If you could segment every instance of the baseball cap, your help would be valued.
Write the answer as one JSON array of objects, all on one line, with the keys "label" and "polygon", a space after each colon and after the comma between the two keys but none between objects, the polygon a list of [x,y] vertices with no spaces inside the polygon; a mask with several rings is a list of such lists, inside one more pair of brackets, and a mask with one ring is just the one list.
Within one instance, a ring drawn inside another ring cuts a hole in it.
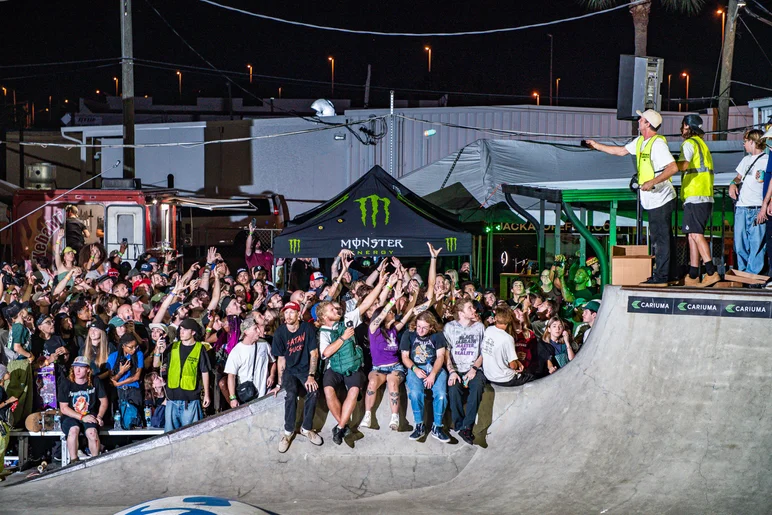
[{"label": "baseball cap", "polygon": [[151,272],[153,269],[151,264],[149,263],[142,263],[144,264],[140,265],[140,272]]},{"label": "baseball cap", "polygon": [[97,283],[98,284],[100,284],[105,281],[109,280],[114,281],[114,277],[110,275],[109,276],[109,273],[98,278]]},{"label": "baseball cap", "polygon": [[118,316],[114,316],[109,322],[109,326],[110,325],[114,327],[121,327],[125,325],[125,321],[119,317]]},{"label": "baseball cap", "polygon": [[660,127],[662,123],[662,118],[660,114],[656,111],[652,109],[648,109],[642,112],[640,110],[636,110],[637,114],[648,121],[655,129]]},{"label": "baseball cap", "polygon": [[296,302],[288,302],[282,307],[281,312],[283,312],[290,309],[299,312],[301,311],[300,305]]},{"label": "baseball cap", "polygon": [[157,329],[161,330],[165,332],[167,331],[167,325],[162,323],[151,323],[149,324],[149,328],[152,332],[152,330]]},{"label": "baseball cap", "polygon": [[71,365],[73,367],[90,367],[90,364],[88,359],[84,356],[77,356]]},{"label": "baseball cap", "polygon": [[75,253],[75,250],[71,247],[68,246],[67,248],[66,246],[62,252],[63,255],[69,252]]},{"label": "baseball cap", "polygon": [[594,264],[599,263],[599,261],[597,257],[593,257],[586,259],[586,266],[591,266]]},{"label": "baseball cap", "polygon": [[114,268],[110,268],[107,272],[107,275],[113,278],[115,278],[119,277],[120,273],[118,269]]},{"label": "baseball cap", "polygon": [[93,327],[99,329],[103,331],[107,331],[108,327],[108,326],[102,319],[102,318],[97,316],[94,321],[93,320],[89,326],[89,327]]},{"label": "baseball cap", "polygon": [[600,306],[600,302],[596,300],[591,300],[584,305],[584,309],[587,310],[594,312],[597,312]]},{"label": "baseball cap", "polygon": [[171,304],[168,308],[168,312],[170,316],[174,316],[177,311],[177,310],[184,304],[180,302],[176,302]]},{"label": "baseball cap", "polygon": [[190,318],[186,318],[180,323],[179,327],[182,329],[186,329],[194,331],[200,331],[201,329],[200,325],[194,319]]},{"label": "baseball cap", "polygon": [[239,268],[236,272],[237,277],[240,273],[244,272],[248,272],[246,268]]},{"label": "baseball cap", "polygon": [[134,281],[132,284],[132,291],[136,291],[137,288],[144,285],[151,287],[152,285],[151,281],[148,279],[141,279]]},{"label": "baseball cap", "polygon": [[315,272],[311,274],[311,276],[310,280],[313,281],[322,279],[322,280],[326,279],[322,272]]},{"label": "baseball cap", "polygon": [[158,259],[154,257],[152,257],[147,260],[147,263],[151,264],[155,263],[156,264],[158,263]]},{"label": "baseball cap", "polygon": [[762,138],[762,139],[767,138],[772,138],[772,126],[770,126],[763,135]]}]

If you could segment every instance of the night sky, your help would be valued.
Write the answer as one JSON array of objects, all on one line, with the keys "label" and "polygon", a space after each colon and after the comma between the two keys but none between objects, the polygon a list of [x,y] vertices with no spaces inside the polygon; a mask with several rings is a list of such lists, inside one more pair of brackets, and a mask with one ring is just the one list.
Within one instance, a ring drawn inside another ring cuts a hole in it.
[{"label": "night sky", "polygon": [[[176,30],[219,69],[245,73],[236,79],[258,97],[277,96],[280,85],[285,98],[329,97],[330,64],[327,56],[335,56],[335,98],[352,98],[355,107],[362,105],[367,63],[373,65],[371,107],[387,107],[389,87],[397,90],[399,98],[434,99],[450,91],[450,105],[534,103],[530,93],[538,89],[544,105],[549,103],[549,33],[554,34],[554,78],[560,77],[561,105],[615,107],[619,54],[633,53],[633,20],[626,8],[579,21],[499,35],[421,38],[352,35],[296,27],[237,14],[193,0],[151,1]],[[54,104],[79,97],[96,98],[95,89],[114,93],[113,76],[120,76],[119,1],[30,2],[21,0],[0,1],[1,66],[62,61],[115,58],[114,64],[97,63],[26,68],[0,67],[0,84],[17,90],[17,100],[34,100],[39,109],[52,94]],[[575,1],[507,2],[484,0],[473,2],[419,2],[415,1],[355,2],[349,0],[303,4],[224,0],[220,2],[269,15],[323,25],[394,32],[464,31],[526,25],[585,14],[589,11]],[[655,0],[649,26],[648,54],[665,58],[665,74],[672,74],[672,98],[685,95],[682,70],[691,74],[690,97],[711,96],[720,52],[721,16],[714,13],[720,4],[708,1],[701,14],[692,17],[667,11]],[[148,0],[133,0],[135,58],[206,68],[206,64],[187,47],[152,10]],[[772,86],[772,66],[742,23],[738,23],[738,32],[733,79],[767,87]],[[150,94],[157,103],[178,103],[176,67],[153,68],[138,62],[135,72],[136,96]],[[226,96],[225,80],[216,74],[183,70],[183,102],[192,103],[197,93],[210,96]],[[746,15],[745,23],[771,56],[772,28]],[[762,90],[733,84],[732,95],[738,104],[771,94]],[[433,47],[432,74],[428,75],[426,45]],[[258,102],[234,88],[234,97],[244,97],[247,105]],[[254,65],[254,84],[248,82],[246,63]],[[762,5],[772,10],[772,0],[761,0]],[[668,95],[665,78],[662,98]],[[462,95],[455,92],[497,95]],[[284,77],[268,79],[257,75]]]}]

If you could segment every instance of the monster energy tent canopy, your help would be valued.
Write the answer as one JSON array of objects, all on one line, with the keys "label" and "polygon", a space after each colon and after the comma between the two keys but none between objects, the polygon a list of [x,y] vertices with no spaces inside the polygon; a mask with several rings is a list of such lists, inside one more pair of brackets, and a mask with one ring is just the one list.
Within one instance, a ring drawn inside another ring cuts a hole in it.
[{"label": "monster energy tent canopy", "polygon": [[274,242],[274,254],[278,257],[335,257],[343,247],[349,249],[357,256],[428,256],[427,241],[442,249],[442,255],[470,255],[472,250],[472,235],[454,228],[459,225],[458,218],[424,200],[403,186],[380,167],[376,165],[366,174],[334,198],[322,205],[298,216],[290,222]]}]

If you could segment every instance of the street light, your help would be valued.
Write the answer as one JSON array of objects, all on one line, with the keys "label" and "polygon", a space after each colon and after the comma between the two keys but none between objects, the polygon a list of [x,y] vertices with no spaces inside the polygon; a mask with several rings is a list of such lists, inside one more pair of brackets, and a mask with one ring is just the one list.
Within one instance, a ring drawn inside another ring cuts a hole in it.
[{"label": "street light", "polygon": [[431,73],[432,59],[432,51],[431,47],[427,46],[425,46],[425,51],[429,52],[428,53],[428,72]]},{"label": "street light", "polygon": [[116,97],[119,96],[119,80],[117,77],[113,77],[113,78],[115,85],[115,95]]},{"label": "street light", "polygon": [[671,108],[670,104],[671,96],[671,82],[672,74],[668,74],[668,112]]},{"label": "street light", "polygon": [[330,56],[329,58],[328,56],[328,60],[331,64],[331,94],[334,94],[334,80],[335,62],[334,58]]},{"label": "street light", "polygon": [[688,100],[689,98],[689,90],[690,76],[687,72],[682,72],[681,76],[685,78],[686,80],[686,109],[688,112],[689,108]]},{"label": "street light", "polygon": [[562,78],[557,78],[556,81],[556,88],[555,101],[555,105],[557,106],[559,102],[559,83],[561,79]]},{"label": "street light", "polygon": [[531,95],[536,98],[536,105],[539,106],[540,104],[540,96],[538,92],[535,92]]},{"label": "street light", "polygon": [[101,90],[97,89],[96,92],[97,95],[100,95],[101,94]]},{"label": "street light", "polygon": [[280,100],[282,97],[282,87],[279,87],[278,90],[278,94]]},{"label": "street light", "polygon": [[722,18],[721,32],[721,36],[722,50],[723,48],[724,37],[725,31],[725,26],[726,14],[725,10],[721,9],[716,10],[716,14],[720,14]]},{"label": "street light", "polygon": [[247,67],[249,71],[249,79],[250,85],[253,81],[253,68],[251,64],[247,64]]},{"label": "street light", "polygon": [[178,76],[178,87],[180,98],[182,94],[182,74],[180,70],[176,71],[176,75]]}]

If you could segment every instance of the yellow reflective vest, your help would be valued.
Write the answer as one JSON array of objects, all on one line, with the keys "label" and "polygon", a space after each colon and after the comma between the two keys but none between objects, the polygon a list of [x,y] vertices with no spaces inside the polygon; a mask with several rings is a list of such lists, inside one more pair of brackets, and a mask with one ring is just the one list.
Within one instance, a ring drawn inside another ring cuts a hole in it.
[{"label": "yellow reflective vest", "polygon": [[713,197],[714,173],[712,156],[705,142],[699,137],[694,136],[687,139],[682,143],[681,154],[687,141],[692,143],[696,149],[689,163],[687,170],[683,173],[681,193],[682,201],[691,197]]},{"label": "yellow reflective vest", "polygon": [[201,351],[203,346],[201,342],[196,342],[193,348],[183,364],[180,363],[180,341],[173,343],[171,351],[169,367],[167,376],[168,386],[174,389],[181,387],[182,390],[193,391],[196,387],[199,363]]},{"label": "yellow reflective vest", "polygon": [[636,161],[638,173],[637,183],[641,185],[650,180],[654,179],[655,173],[651,159],[651,150],[654,142],[658,139],[662,139],[667,146],[667,142],[665,137],[660,135],[655,135],[645,142],[643,136],[639,137],[636,146]]}]

